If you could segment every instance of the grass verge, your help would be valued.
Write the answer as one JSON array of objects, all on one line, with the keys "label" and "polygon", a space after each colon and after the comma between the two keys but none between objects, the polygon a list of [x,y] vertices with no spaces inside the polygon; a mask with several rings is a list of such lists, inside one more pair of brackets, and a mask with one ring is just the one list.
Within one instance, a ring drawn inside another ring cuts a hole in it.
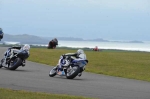
[{"label": "grass verge", "polygon": [[[86,71],[89,72],[114,76],[128,78],[142,80],[146,81],[150,81],[150,53],[146,52],[142,52],[124,51],[102,51],[98,52],[85,50],[85,52],[89,61],[89,62],[86,68]],[[30,53],[30,57],[27,59],[30,61],[41,63],[49,65],[54,66],[56,65],[60,56],[61,55],[65,53],[72,53],[77,51],[73,49],[55,49],[37,48],[31,48]]]},{"label": "grass verge", "polygon": [[34,92],[20,91],[16,90],[6,89],[0,88],[0,99],[93,99],[91,98],[80,97],[74,96],[62,95],[54,94],[50,94],[44,93]]}]

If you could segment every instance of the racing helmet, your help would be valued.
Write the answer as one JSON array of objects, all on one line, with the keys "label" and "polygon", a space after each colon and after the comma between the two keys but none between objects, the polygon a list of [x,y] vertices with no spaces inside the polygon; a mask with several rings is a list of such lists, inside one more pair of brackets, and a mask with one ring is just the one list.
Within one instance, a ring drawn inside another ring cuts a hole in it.
[{"label": "racing helmet", "polygon": [[23,50],[29,51],[30,49],[30,45],[26,44],[23,46]]},{"label": "racing helmet", "polygon": [[84,51],[82,49],[78,49],[77,52],[77,54],[84,54]]}]

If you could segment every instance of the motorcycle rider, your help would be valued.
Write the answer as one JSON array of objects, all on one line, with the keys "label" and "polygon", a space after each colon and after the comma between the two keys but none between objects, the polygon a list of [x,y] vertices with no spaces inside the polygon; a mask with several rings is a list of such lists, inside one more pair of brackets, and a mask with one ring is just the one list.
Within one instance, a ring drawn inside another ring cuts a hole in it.
[{"label": "motorcycle rider", "polygon": [[48,49],[51,48],[51,49],[55,49],[58,44],[58,42],[57,38],[55,38],[51,40],[48,45]]},{"label": "motorcycle rider", "polygon": [[[76,53],[68,53],[61,55],[57,65],[59,68],[58,69],[58,73],[56,74],[60,75],[64,75],[65,74],[62,68],[62,66],[68,66],[70,63],[70,61],[68,61],[68,58],[77,59],[86,59],[86,55],[82,49],[78,49]],[[82,70],[83,71],[82,69],[78,75],[79,76],[83,75],[82,74]],[[73,56],[73,57],[72,58],[72,56]]]},{"label": "motorcycle rider", "polygon": [[[6,62],[10,60],[14,55],[14,51],[18,52],[22,51],[26,51],[28,54],[29,56],[30,45],[26,44],[22,47],[14,47],[8,48],[8,50],[4,53],[4,57],[6,61]],[[26,64],[25,60],[23,60],[22,65],[23,66],[25,66],[25,62]]]}]

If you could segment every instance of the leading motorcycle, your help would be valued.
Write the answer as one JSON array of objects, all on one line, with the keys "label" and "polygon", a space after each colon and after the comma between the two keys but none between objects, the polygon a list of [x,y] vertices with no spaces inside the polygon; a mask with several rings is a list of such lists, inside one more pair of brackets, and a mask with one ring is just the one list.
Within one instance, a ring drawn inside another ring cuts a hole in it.
[{"label": "leading motorcycle", "polygon": [[20,66],[24,66],[25,64],[24,65],[25,58],[26,60],[29,56],[29,55],[26,50],[21,50],[23,51],[18,50],[20,51],[16,51],[12,52],[14,53],[12,58],[10,59],[11,58],[6,59],[5,56],[0,62],[0,68],[4,67],[10,69],[11,70],[15,70]]},{"label": "leading motorcycle", "polygon": [[[72,79],[79,75],[79,73],[82,73],[85,69],[86,64],[87,66],[88,60],[84,59],[75,59],[70,57],[66,60],[69,61],[69,65],[67,66],[62,66],[63,71],[61,72],[64,72],[64,75],[61,76],[66,76],[67,79]],[[50,77],[54,77],[54,76],[58,75],[59,70],[58,72],[59,66],[56,66],[54,67],[50,70],[49,75]]]}]

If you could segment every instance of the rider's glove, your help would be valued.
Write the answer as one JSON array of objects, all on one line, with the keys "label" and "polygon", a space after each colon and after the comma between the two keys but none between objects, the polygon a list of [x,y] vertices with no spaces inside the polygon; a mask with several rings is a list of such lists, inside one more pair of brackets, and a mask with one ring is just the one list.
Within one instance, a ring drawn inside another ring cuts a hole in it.
[{"label": "rider's glove", "polygon": [[63,54],[62,56],[64,60],[66,58],[67,57]]}]

